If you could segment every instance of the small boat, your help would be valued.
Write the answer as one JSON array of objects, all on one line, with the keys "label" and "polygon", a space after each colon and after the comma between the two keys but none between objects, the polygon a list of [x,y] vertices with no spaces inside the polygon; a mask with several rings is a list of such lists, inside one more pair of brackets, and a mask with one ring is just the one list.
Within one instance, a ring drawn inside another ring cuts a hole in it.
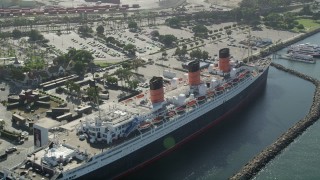
[{"label": "small boat", "polygon": [[212,97],[216,94],[215,93],[214,91],[211,91],[207,92],[207,94],[208,97]]},{"label": "small boat", "polygon": [[198,103],[201,103],[205,102],[206,98],[206,96],[201,96],[197,97],[197,99]]},{"label": "small boat", "polygon": [[289,47],[288,48],[287,53],[296,53],[306,55],[310,55],[314,58],[320,58],[320,46],[318,45],[306,43],[304,44],[293,45]]},{"label": "small boat", "polygon": [[184,112],[186,107],[185,106],[185,105],[181,106],[176,108],[177,113],[179,113]]},{"label": "small boat", "polygon": [[229,82],[227,83],[226,83],[223,85],[225,89],[231,88],[232,84],[233,83]]},{"label": "small boat", "polygon": [[187,105],[188,107],[192,107],[192,106],[196,105],[197,101],[196,100],[192,100],[188,102]]},{"label": "small boat", "polygon": [[220,87],[216,87],[216,89],[215,89],[218,94],[223,92],[224,91],[224,87],[222,86],[218,86]]},{"label": "small boat", "polygon": [[169,111],[166,116],[169,118],[170,118],[176,115],[176,112],[174,111]]},{"label": "small boat", "polygon": [[301,54],[294,52],[295,53],[284,54],[286,55],[281,55],[280,58],[289,60],[302,62],[309,63],[315,63],[315,58],[314,60],[313,56],[309,55]]},{"label": "small boat", "polygon": [[234,85],[238,84],[239,80],[240,79],[236,78],[232,80],[233,85]]},{"label": "small boat", "polygon": [[145,130],[149,128],[150,128],[151,124],[150,122],[145,122],[145,121],[141,123],[138,127],[139,130],[142,131],[140,130]]},{"label": "small boat", "polygon": [[152,120],[152,123],[157,124],[161,122],[162,122],[163,118],[162,116],[159,116],[155,118]]}]

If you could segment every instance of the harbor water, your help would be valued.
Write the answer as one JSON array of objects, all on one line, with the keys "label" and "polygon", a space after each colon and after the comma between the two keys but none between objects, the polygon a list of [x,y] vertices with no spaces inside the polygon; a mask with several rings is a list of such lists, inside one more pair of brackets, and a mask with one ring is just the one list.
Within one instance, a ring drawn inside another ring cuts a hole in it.
[{"label": "harbor water", "polygon": [[[271,67],[270,67],[267,85],[265,90],[260,97],[240,112],[194,139],[167,156],[143,168],[128,176],[128,179],[226,179],[235,173],[252,158],[258,153],[273,142],[283,133],[306,115],[312,103],[313,95],[315,89],[314,85],[299,78]],[[315,171],[320,161],[320,156],[317,156],[320,146],[318,142],[320,138],[319,130],[320,124],[317,123],[310,128],[280,155],[268,165],[262,172],[257,175],[256,179],[296,179],[297,175],[302,177],[297,179],[309,179],[313,177],[320,177],[320,171]],[[287,67],[320,79],[320,60],[315,64],[310,64],[279,59],[274,59],[274,61]],[[320,38],[320,34],[315,35],[302,41],[305,42],[317,43],[316,40]],[[277,53],[285,53],[285,49]],[[309,176],[304,175],[310,172]]]},{"label": "harbor water", "polygon": [[[268,164],[255,178],[256,180],[263,179],[319,179],[320,175],[319,167],[320,159],[319,153],[320,147],[320,122],[318,121],[313,125],[290,145],[277,157]],[[316,64],[309,66],[306,64],[296,63],[280,60],[276,62],[285,66],[316,78],[320,80],[320,59],[317,59]],[[301,43],[313,43],[315,44],[319,43],[320,35],[319,33],[300,42]],[[302,90],[301,93],[305,93]]]}]

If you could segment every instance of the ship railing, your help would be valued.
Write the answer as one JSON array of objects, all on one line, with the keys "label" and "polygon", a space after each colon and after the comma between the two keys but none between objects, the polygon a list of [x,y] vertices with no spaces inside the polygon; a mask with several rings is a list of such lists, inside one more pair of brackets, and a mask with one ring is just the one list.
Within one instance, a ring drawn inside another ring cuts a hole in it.
[{"label": "ship railing", "polygon": [[60,172],[57,172],[54,174],[55,175],[50,178],[52,180],[56,180],[60,174]]}]

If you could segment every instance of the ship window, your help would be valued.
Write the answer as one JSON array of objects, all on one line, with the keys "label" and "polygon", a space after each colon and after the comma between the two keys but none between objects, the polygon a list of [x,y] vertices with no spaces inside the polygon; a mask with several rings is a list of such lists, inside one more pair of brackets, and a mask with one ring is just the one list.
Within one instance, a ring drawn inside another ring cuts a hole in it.
[{"label": "ship window", "polygon": [[91,132],[90,135],[95,136],[96,134]]}]

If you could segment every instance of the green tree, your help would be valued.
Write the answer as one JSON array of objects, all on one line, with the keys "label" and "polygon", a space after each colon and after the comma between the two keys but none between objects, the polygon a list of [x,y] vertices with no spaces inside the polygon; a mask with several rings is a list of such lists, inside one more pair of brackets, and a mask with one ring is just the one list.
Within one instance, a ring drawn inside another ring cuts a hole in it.
[{"label": "green tree", "polygon": [[115,44],[117,42],[115,38],[111,36],[110,36],[105,39],[106,43],[110,43]]},{"label": "green tree", "polygon": [[190,57],[192,58],[196,58],[201,59],[202,57],[202,53],[200,49],[197,49],[190,52]]},{"label": "green tree", "polygon": [[69,63],[69,60],[67,59],[65,55],[61,55],[57,57],[53,60],[53,63],[56,65],[64,65]]},{"label": "green tree", "polygon": [[128,24],[128,28],[131,29],[137,29],[138,27],[137,23],[134,21],[129,21]]},{"label": "green tree", "polygon": [[121,64],[124,69],[130,69],[131,68],[131,64],[127,62],[124,62]]},{"label": "green tree", "polygon": [[195,34],[194,35],[198,37],[207,37],[208,35],[208,30],[206,26],[202,25],[197,25],[193,27],[192,30]]},{"label": "green tree", "polygon": [[88,89],[87,87],[86,93],[90,100],[96,103],[97,103],[98,98],[99,94],[99,93],[101,90],[100,88],[94,87],[89,87]]},{"label": "green tree", "polygon": [[154,30],[150,32],[150,35],[153,37],[159,37],[160,35],[160,34],[158,30]]},{"label": "green tree", "polygon": [[83,25],[78,28],[78,32],[84,36],[92,36],[89,34],[93,33],[92,27],[91,29],[90,27],[86,25]]},{"label": "green tree", "polygon": [[228,29],[227,31],[226,29],[226,35],[227,33],[228,37],[232,34],[232,30]]},{"label": "green tree", "polygon": [[118,78],[111,76],[107,76],[106,81],[111,84],[117,84],[118,82]]},{"label": "green tree", "polygon": [[143,63],[144,63],[142,59],[138,58],[136,58],[131,61],[132,64],[131,65],[136,72],[137,72],[139,67],[143,65]]},{"label": "green tree", "polygon": [[174,42],[178,39],[174,36],[175,35],[169,34],[165,35],[160,35],[159,40],[162,44],[163,43],[166,47],[168,47],[172,46],[173,42]]},{"label": "green tree", "polygon": [[304,29],[304,25],[302,24],[300,24],[296,27],[300,30]]},{"label": "green tree", "polygon": [[100,35],[104,33],[104,27],[101,25],[99,25],[96,29],[97,34],[101,34]]},{"label": "green tree", "polygon": [[305,5],[301,10],[299,13],[301,15],[313,15],[313,13],[311,9],[310,5]]},{"label": "green tree", "polygon": [[180,28],[180,23],[181,25],[180,19],[177,17],[171,17],[173,18],[166,19],[166,23],[169,24],[167,25],[173,28]]},{"label": "green tree", "polygon": [[136,50],[136,46],[130,43],[126,45],[125,45],[123,49],[129,53],[131,55],[135,55]]},{"label": "green tree", "polygon": [[203,51],[202,54],[202,59],[206,60],[207,59],[209,58],[209,53],[207,51]]},{"label": "green tree", "polygon": [[128,84],[129,88],[132,89],[136,89],[138,87],[139,81],[135,80],[131,81],[129,81]]},{"label": "green tree", "polygon": [[76,62],[75,63],[73,69],[76,73],[76,74],[80,75],[84,75],[86,67],[86,66],[83,62],[79,61],[78,61]]},{"label": "green tree", "polygon": [[15,39],[20,39],[22,36],[22,32],[20,30],[16,29],[15,28],[12,32],[12,37]]},{"label": "green tree", "polygon": [[5,121],[1,119],[0,122],[0,128],[1,130],[4,129],[5,125],[6,125]]},{"label": "green tree", "polygon": [[174,55],[176,55],[180,56],[180,54],[181,50],[178,46],[175,51]]},{"label": "green tree", "polygon": [[39,31],[32,29],[29,34],[29,40],[30,42],[43,41],[44,39],[44,37]]},{"label": "green tree", "polygon": [[13,79],[21,81],[23,81],[25,77],[23,70],[20,68],[18,68],[12,67],[10,73],[10,74],[12,78]]},{"label": "green tree", "polygon": [[125,81],[125,83],[128,83],[129,82],[131,77],[132,77],[132,72],[130,70],[121,68],[119,69],[117,69],[115,73],[121,81],[121,82]]}]

